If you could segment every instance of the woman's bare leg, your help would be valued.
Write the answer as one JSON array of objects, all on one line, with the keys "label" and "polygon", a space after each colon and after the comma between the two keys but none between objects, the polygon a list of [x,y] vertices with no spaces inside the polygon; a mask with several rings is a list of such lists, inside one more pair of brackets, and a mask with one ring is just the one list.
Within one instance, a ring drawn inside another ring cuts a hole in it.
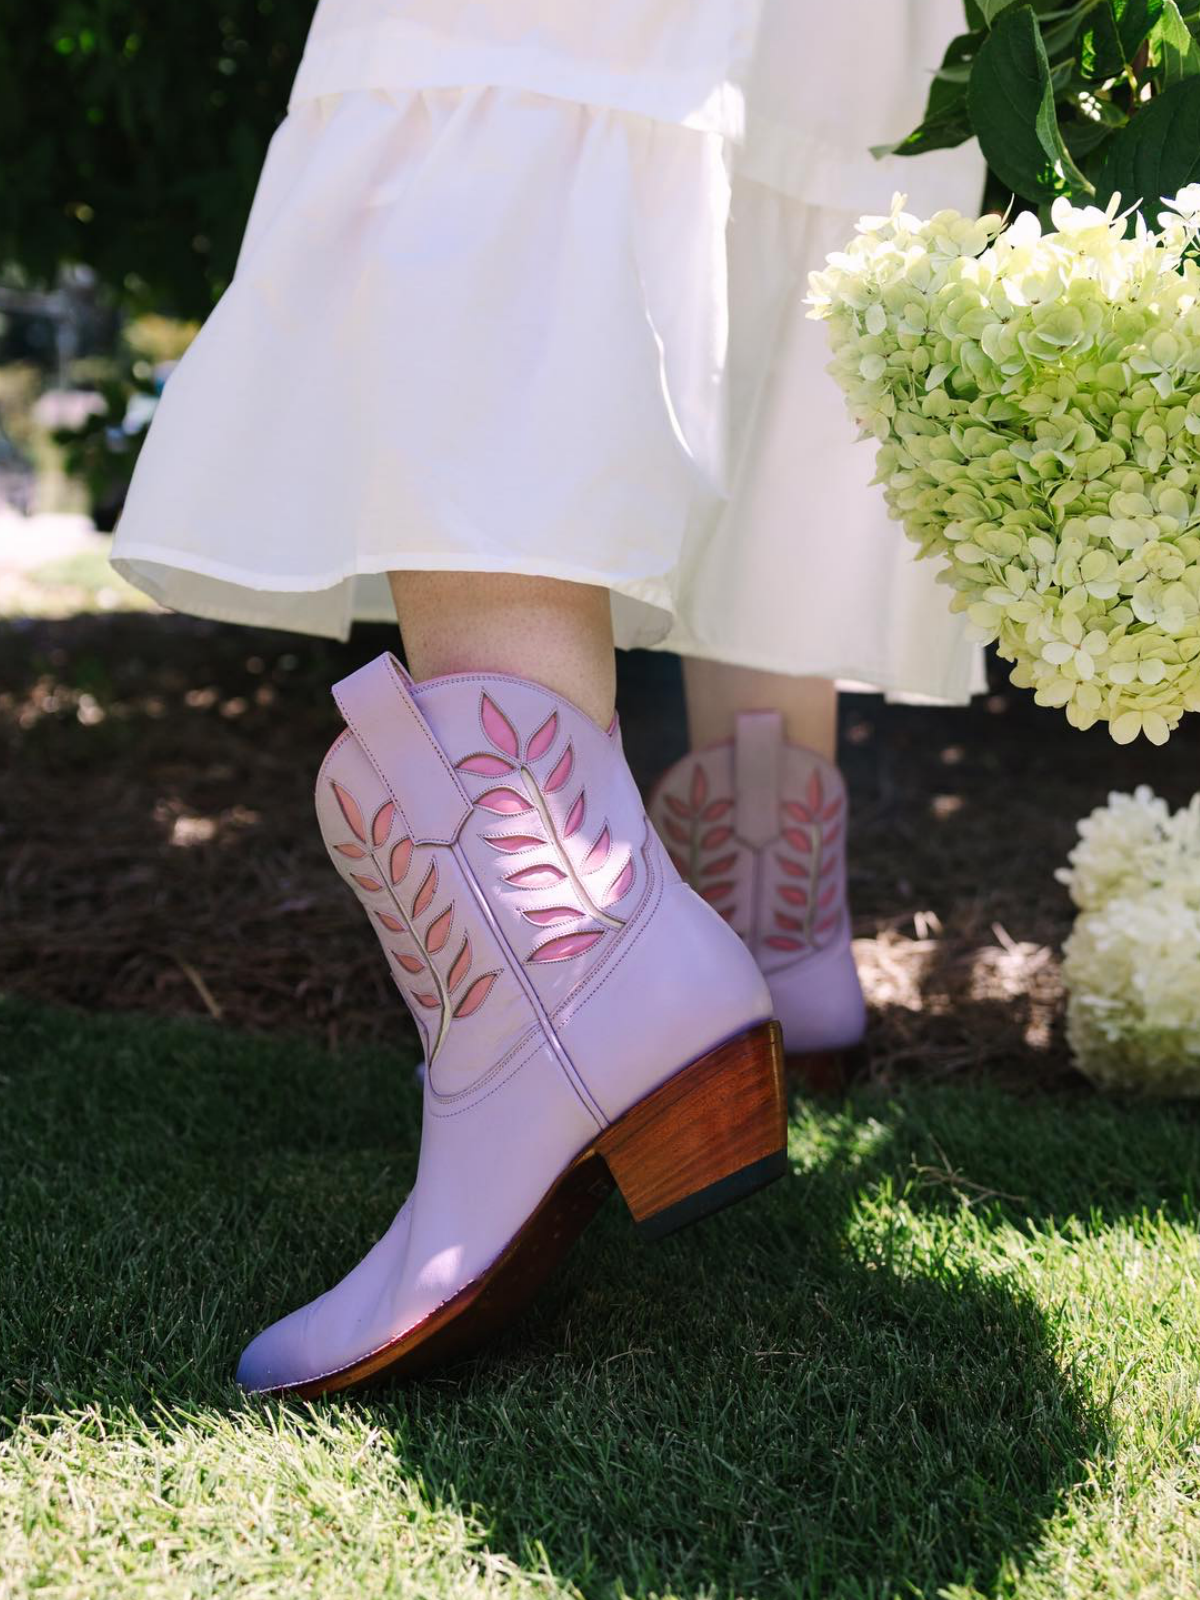
[{"label": "woman's bare leg", "polygon": [[614,714],[616,680],[609,591],[598,587],[545,578],[509,574],[410,572],[388,574],[410,672],[419,681],[456,672],[483,670],[522,677],[558,692],[606,729]]},{"label": "woman's bare leg", "polygon": [[693,658],[684,658],[684,672],[690,745],[695,749],[732,738],[736,716],[740,711],[777,710],[783,715],[784,738],[790,743],[807,747],[830,760],[836,760],[837,692],[834,683],[824,678],[779,675]]}]

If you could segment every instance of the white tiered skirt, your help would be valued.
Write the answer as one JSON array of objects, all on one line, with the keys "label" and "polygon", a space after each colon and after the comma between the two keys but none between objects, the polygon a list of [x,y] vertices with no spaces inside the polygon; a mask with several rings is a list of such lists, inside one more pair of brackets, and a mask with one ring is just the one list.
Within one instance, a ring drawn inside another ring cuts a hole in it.
[{"label": "white tiered skirt", "polygon": [[981,656],[870,485],[873,449],[859,441],[828,375],[824,329],[805,318],[806,274],[900,187],[913,210],[978,209],[983,167],[974,148],[878,163],[868,149],[908,131],[958,14],[958,0],[844,0],[834,9],[778,0],[713,0],[321,0],[285,119],[271,143],[232,283],[168,382],[114,539],[114,566],[165,605],[201,615],[344,638],[354,620],[391,618],[388,570],[498,571],[552,576],[609,587],[618,642],[877,688],[895,697],[959,701],[983,687]]}]

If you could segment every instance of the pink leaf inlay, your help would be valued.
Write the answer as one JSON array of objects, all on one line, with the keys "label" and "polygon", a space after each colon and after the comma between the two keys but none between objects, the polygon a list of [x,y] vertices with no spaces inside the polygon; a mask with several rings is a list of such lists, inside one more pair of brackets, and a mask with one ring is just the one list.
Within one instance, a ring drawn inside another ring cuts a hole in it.
[{"label": "pink leaf inlay", "polygon": [[840,796],[825,807],[822,816],[824,821],[831,821],[837,816],[842,807],[842,802]]},{"label": "pink leaf inlay", "polygon": [[713,801],[704,809],[703,818],[707,821],[716,821],[728,815],[733,810],[733,801],[726,799]]},{"label": "pink leaf inlay", "polygon": [[369,892],[376,892],[382,889],[383,886],[377,879],[363,875],[357,874],[351,874],[352,879],[357,883],[365,890]]},{"label": "pink leaf inlay", "polygon": [[431,1009],[439,1007],[440,1003],[438,996],[431,993],[419,993],[414,997],[420,1005],[426,1008]]},{"label": "pink leaf inlay", "polygon": [[840,825],[834,825],[826,830],[824,834],[823,841],[827,847],[837,842],[841,834],[841,829]]},{"label": "pink leaf inlay", "polygon": [[721,873],[726,873],[732,870],[736,864],[736,853],[731,853],[707,862],[701,869],[703,875],[710,876]]},{"label": "pink leaf inlay", "polygon": [[430,923],[426,936],[426,947],[430,954],[436,954],[444,945],[449,935],[453,920],[454,908],[452,903],[449,908],[438,916]]},{"label": "pink leaf inlay", "polygon": [[526,919],[537,926],[551,926],[565,921],[578,920],[585,914],[576,908],[561,906],[523,912]]},{"label": "pink leaf inlay", "polygon": [[563,828],[563,837],[568,838],[578,831],[584,819],[586,807],[585,792],[582,791],[570,811]]},{"label": "pink leaf inlay", "polygon": [[819,872],[822,877],[830,875],[836,870],[838,863],[837,857],[833,854],[828,854],[822,862],[820,867]]},{"label": "pink leaf inlay", "polygon": [[405,930],[403,923],[390,913],[382,912],[377,912],[376,914],[380,922],[392,932],[404,932]]},{"label": "pink leaf inlay", "polygon": [[793,820],[802,823],[810,823],[813,819],[812,815],[808,808],[796,802],[785,802],[783,806],[784,813]]},{"label": "pink leaf inlay", "polygon": [[710,903],[726,898],[733,891],[735,886],[732,881],[722,881],[703,888],[700,892],[703,898]]},{"label": "pink leaf inlay", "polygon": [[407,838],[398,842],[391,851],[389,862],[389,874],[392,884],[398,884],[403,880],[409,869],[412,856],[413,844],[411,839]]},{"label": "pink leaf inlay", "polygon": [[356,844],[345,843],[334,846],[339,853],[352,859],[361,859],[365,857],[367,852]]},{"label": "pink leaf inlay", "polygon": [[508,720],[486,693],[481,698],[481,723],[487,736],[496,747],[515,759],[519,752],[519,745],[516,733]]},{"label": "pink leaf inlay", "polygon": [[438,876],[438,870],[436,861],[432,862],[413,903],[412,914],[414,918],[419,917],[427,909],[437,890]]},{"label": "pink leaf inlay", "polygon": [[786,828],[783,833],[783,837],[791,847],[801,853],[810,852],[812,847],[812,837],[804,828]]},{"label": "pink leaf inlay", "polygon": [[457,763],[457,770],[477,775],[492,777],[507,775],[514,770],[513,763],[501,757],[488,753],[479,753],[467,757]]},{"label": "pink leaf inlay", "polygon": [[526,752],[526,762],[533,762],[543,756],[553,743],[557,735],[558,723],[557,713],[553,712],[530,738]]},{"label": "pink leaf inlay", "polygon": [[492,972],[482,976],[474,981],[454,1011],[454,1017],[461,1018],[469,1016],[479,1009],[486,999],[494,983],[499,976],[499,972]]},{"label": "pink leaf inlay", "polygon": [[464,936],[462,944],[449,970],[447,978],[447,988],[451,993],[465,977],[471,965],[471,948],[469,936]]},{"label": "pink leaf inlay", "polygon": [[800,920],[778,911],[774,915],[774,920],[777,926],[785,930],[796,932],[802,932],[804,924]]},{"label": "pink leaf inlay", "polygon": [[586,873],[592,873],[604,865],[608,858],[611,847],[611,837],[609,829],[606,824],[599,837],[582,864],[582,870]]},{"label": "pink leaf inlay", "polygon": [[726,826],[719,826],[708,830],[702,837],[701,846],[705,849],[714,849],[724,844],[733,837],[733,828]]},{"label": "pink leaf inlay", "polygon": [[820,934],[827,933],[837,926],[839,919],[837,915],[826,918],[816,924],[815,933]]},{"label": "pink leaf inlay", "polygon": [[335,781],[331,780],[334,793],[342,813],[355,836],[365,845],[367,836],[361,811],[357,803],[349,792]]},{"label": "pink leaf inlay", "polygon": [[574,763],[573,748],[569,743],[562,756],[546,781],[544,788],[546,793],[555,793],[564,786],[570,777]]},{"label": "pink leaf inlay", "polygon": [[802,950],[806,947],[802,942],[785,935],[770,935],[763,941],[767,946],[776,950],[793,952]]},{"label": "pink leaf inlay", "polygon": [[807,905],[808,897],[807,892],[800,887],[789,885],[782,885],[778,892],[780,896],[786,903],[794,905]]},{"label": "pink leaf inlay", "polygon": [[694,812],[699,812],[703,806],[707,797],[708,789],[707,779],[703,767],[698,764],[694,769],[690,792],[691,805]]},{"label": "pink leaf inlay", "polygon": [[795,862],[784,856],[777,854],[776,859],[779,866],[787,873],[793,876],[801,876],[807,878],[809,874],[809,867],[805,864]]},{"label": "pink leaf inlay", "polygon": [[814,815],[819,812],[822,806],[824,797],[821,778],[819,770],[814,769],[809,780],[806,793],[806,800],[811,811]]},{"label": "pink leaf inlay", "polygon": [[560,936],[538,947],[528,959],[532,963],[545,963],[572,959],[584,953],[594,945],[603,935],[602,931],[590,931]]},{"label": "pink leaf inlay", "polygon": [[505,881],[516,888],[533,889],[552,887],[566,878],[566,873],[556,866],[547,864],[523,869],[506,876]]},{"label": "pink leaf inlay", "polygon": [[414,956],[403,952],[391,951],[392,955],[404,971],[414,975],[419,973],[425,969],[425,964]]},{"label": "pink leaf inlay", "polygon": [[480,807],[495,814],[506,815],[518,815],[531,811],[534,806],[522,795],[511,788],[502,787],[486,791],[475,803]]},{"label": "pink leaf inlay", "polygon": [[610,888],[604,895],[602,903],[604,907],[608,907],[623,898],[629,891],[633,884],[635,876],[634,860],[630,857]]},{"label": "pink leaf inlay", "polygon": [[389,800],[382,805],[376,812],[372,822],[372,844],[378,848],[384,844],[390,833],[392,827],[396,807],[394,802]]},{"label": "pink leaf inlay", "polygon": [[683,818],[690,818],[691,812],[687,804],[676,796],[670,795],[665,795],[664,800],[667,807],[674,815]]},{"label": "pink leaf inlay", "polygon": [[525,834],[512,834],[508,835],[484,835],[486,842],[495,849],[507,853],[514,853],[545,844],[545,840],[539,837]]},{"label": "pink leaf inlay", "polygon": [[828,909],[838,897],[838,886],[834,884],[820,894],[817,902],[819,910],[824,911]]},{"label": "pink leaf inlay", "polygon": [[687,844],[690,840],[690,831],[680,823],[671,818],[666,818],[664,822],[665,832],[669,838],[680,844]]}]

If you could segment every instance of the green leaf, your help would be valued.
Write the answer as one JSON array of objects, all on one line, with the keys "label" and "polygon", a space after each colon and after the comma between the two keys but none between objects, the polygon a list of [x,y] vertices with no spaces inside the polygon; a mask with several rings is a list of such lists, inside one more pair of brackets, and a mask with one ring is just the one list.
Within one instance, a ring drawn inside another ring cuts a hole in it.
[{"label": "green leaf", "polygon": [[1097,201],[1104,205],[1114,192],[1120,192],[1126,204],[1137,204],[1152,224],[1160,198],[1173,195],[1186,184],[1200,180],[1200,77],[1191,77],[1170,88],[1139,109],[1126,128],[1113,137],[1097,180]]},{"label": "green leaf", "polygon": [[1035,12],[1028,3],[1006,8],[979,50],[968,87],[968,105],[973,126],[986,159],[998,177],[1018,195],[1030,201],[1043,201],[1064,193],[1079,196],[1092,193],[1092,186],[1075,164],[1058,128],[1051,71]]},{"label": "green leaf", "polygon": [[1126,63],[1131,63],[1163,13],[1165,0],[1109,0],[1113,12],[1117,33]]},{"label": "green leaf", "polygon": [[1156,29],[1153,41],[1164,87],[1168,87],[1200,73],[1200,50],[1174,0],[1165,0],[1163,15]]}]

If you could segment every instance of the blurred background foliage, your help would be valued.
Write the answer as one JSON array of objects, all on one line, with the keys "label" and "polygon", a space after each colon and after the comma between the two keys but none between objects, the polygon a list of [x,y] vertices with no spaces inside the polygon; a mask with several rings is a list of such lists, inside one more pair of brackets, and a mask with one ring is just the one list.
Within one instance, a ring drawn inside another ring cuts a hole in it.
[{"label": "blurred background foliage", "polygon": [[282,116],[314,7],[308,0],[214,0],[169,5],[148,0],[5,0],[9,15],[0,29],[0,261],[31,282],[53,282],[61,262],[85,262],[126,305],[186,317],[204,317],[232,273],[266,145]]}]

